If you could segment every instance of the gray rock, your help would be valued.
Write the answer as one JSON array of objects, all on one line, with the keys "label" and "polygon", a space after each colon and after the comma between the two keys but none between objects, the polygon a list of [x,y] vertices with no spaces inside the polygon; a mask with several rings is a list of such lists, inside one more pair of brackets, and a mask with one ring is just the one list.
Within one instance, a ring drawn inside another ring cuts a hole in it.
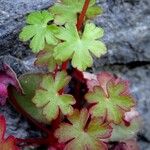
[{"label": "gray rock", "polygon": [[149,150],[150,148],[149,144],[145,142],[141,141],[139,143],[140,150]]},{"label": "gray rock", "polygon": [[0,55],[2,55],[9,54],[18,58],[23,58],[32,54],[28,48],[28,44],[20,42],[19,43],[18,36],[18,35],[21,29],[25,23],[25,15],[35,10],[40,10],[46,8],[47,8],[53,4],[55,0],[13,0],[15,1],[9,0],[0,0]]},{"label": "gray rock", "polygon": [[22,115],[15,111],[15,110],[8,102],[5,106],[1,107],[0,112],[0,114],[3,114],[6,120],[7,127],[6,132],[6,138],[9,135],[13,135],[18,138],[22,138],[23,139],[28,137],[32,138],[33,137],[40,137],[41,135],[41,133],[39,131],[35,130],[35,127],[30,125],[29,124],[25,118],[23,117],[22,116]]},{"label": "gray rock", "polygon": [[150,1],[148,0],[97,0],[98,4],[102,6],[104,11],[103,15],[98,17],[94,20],[98,26],[102,26],[105,30],[105,35],[104,40],[108,48],[108,53],[100,59],[96,59],[96,63],[98,63],[102,65],[106,64],[123,63],[123,64],[131,62],[142,61],[150,61],[150,53],[149,49],[150,45],[150,8]]}]

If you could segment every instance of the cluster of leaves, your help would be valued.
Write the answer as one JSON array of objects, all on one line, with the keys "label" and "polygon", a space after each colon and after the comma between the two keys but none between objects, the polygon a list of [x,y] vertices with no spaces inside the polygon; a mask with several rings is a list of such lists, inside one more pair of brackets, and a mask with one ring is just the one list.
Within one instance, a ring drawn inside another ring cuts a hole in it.
[{"label": "cluster of leaves", "polygon": [[[17,108],[34,123],[48,134],[47,138],[39,142],[48,146],[48,150],[102,150],[108,149],[108,143],[116,141],[124,141],[133,137],[139,129],[139,121],[138,114],[133,110],[135,103],[132,96],[129,91],[129,87],[128,82],[119,78],[115,78],[112,74],[104,72],[95,75],[84,72],[87,68],[92,66],[93,62],[92,56],[100,57],[106,53],[106,45],[100,40],[104,34],[104,30],[88,20],[102,12],[101,8],[95,5],[95,0],[91,0],[87,9],[84,15],[84,22],[82,27],[80,30],[77,28],[78,16],[84,9],[84,4],[88,4],[88,0],[63,0],[55,4],[48,10],[34,12],[28,15],[26,22],[27,22],[27,26],[25,26],[20,34],[20,38],[22,41],[26,41],[30,40],[30,47],[37,56],[36,58],[35,65],[42,67],[47,67],[48,72],[42,73],[26,74],[19,78],[21,85],[20,85],[13,71],[8,66],[4,66],[4,71],[0,75],[0,90],[2,93],[0,96],[0,103],[4,104],[8,96],[7,87],[12,84],[18,91],[22,91],[21,88],[22,85],[23,92],[19,93],[14,89],[9,89],[12,94],[10,98],[15,106]],[[66,61],[71,63],[73,72],[68,75],[69,70],[63,68],[63,65]],[[71,82],[75,78],[76,78],[75,95],[69,90]],[[2,146],[6,144],[3,138],[4,127],[0,125],[0,134]],[[4,119],[1,117],[0,123],[4,126],[5,122]],[[78,94],[80,90],[84,91],[82,96]],[[124,144],[119,143],[118,147],[124,147]],[[11,150],[17,150],[16,146]],[[81,103],[80,107],[76,104]],[[83,84],[86,89],[81,86]]]},{"label": "cluster of leaves", "polygon": [[[98,57],[106,53],[106,48],[105,44],[98,40],[103,37],[104,32],[102,28],[96,26],[88,21],[85,23],[83,32],[78,32],[76,26],[77,14],[81,12],[85,0],[73,1],[69,0],[65,0],[61,3],[56,3],[49,11],[43,10],[45,11],[39,11],[31,13],[28,17],[26,21],[28,25],[24,27],[20,35],[20,39],[24,41],[31,40],[30,47],[34,53],[41,52],[37,56],[37,60],[35,64],[40,65],[47,65],[51,72],[55,67],[55,65],[70,59],[72,59],[72,63],[73,67],[78,69],[82,71],[86,69],[87,67],[91,67],[93,62],[92,58],[91,53]],[[90,1],[90,5],[86,15],[87,15],[87,18],[90,18],[100,13],[102,8],[95,6],[95,0]],[[85,57],[85,59],[81,58]]]}]

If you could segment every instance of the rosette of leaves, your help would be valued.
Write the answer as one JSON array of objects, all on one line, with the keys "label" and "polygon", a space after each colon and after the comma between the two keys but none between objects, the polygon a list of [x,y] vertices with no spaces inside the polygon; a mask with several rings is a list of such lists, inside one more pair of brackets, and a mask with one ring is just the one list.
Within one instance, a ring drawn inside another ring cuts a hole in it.
[{"label": "rosette of leaves", "polygon": [[19,149],[16,145],[16,141],[15,137],[11,136],[9,136],[6,138],[5,139],[6,126],[6,122],[4,117],[2,116],[0,116],[0,150],[19,150]]},{"label": "rosette of leaves", "polygon": [[43,10],[45,11],[40,11],[34,12],[28,15],[28,16],[26,20],[27,26],[25,26],[22,30],[22,31],[19,36],[22,41],[27,41],[31,39],[30,46],[33,52],[37,53],[38,52],[41,50],[43,50],[46,44],[56,45],[58,41],[54,35],[55,34],[58,32],[58,28],[57,26],[53,24],[49,24],[49,22],[53,21],[54,18],[53,15],[48,12],[49,11]]},{"label": "rosette of leaves", "polygon": [[[85,0],[61,0],[61,1],[54,4],[54,6],[53,6],[49,9],[51,13],[55,15],[55,19],[54,20],[56,24],[61,25],[62,25],[69,22],[69,23],[73,23],[76,24],[78,15],[80,14],[78,13],[81,13]],[[98,6],[95,5],[96,0],[90,0],[90,3],[88,9],[86,13],[86,17],[88,18],[92,18],[102,13],[102,8]]]},{"label": "rosette of leaves", "polygon": [[110,137],[112,129],[111,128],[107,123],[103,123],[103,121],[99,118],[92,118],[89,122],[89,114],[87,110],[88,109],[82,109],[80,113],[78,110],[74,110],[74,113],[70,116],[68,116],[68,119],[70,123],[62,123],[58,129],[56,130],[55,135],[58,139],[60,143],[67,143],[64,149],[67,150],[83,150],[87,149],[94,150],[103,150],[107,149],[106,145],[104,144],[103,140],[109,137]]},{"label": "rosette of leaves", "polygon": [[[127,82],[123,81],[124,80],[118,79],[112,78],[112,79],[107,76],[107,78],[103,78],[105,79],[99,77],[99,79],[100,81],[97,82],[101,83],[98,87],[98,85],[93,87],[93,91],[88,92],[85,97],[89,104],[90,103],[95,104],[90,108],[90,112],[92,115],[93,116],[100,116],[104,118],[107,118],[108,122],[112,122],[116,124],[119,124],[123,120],[125,112],[128,112],[135,104],[135,103],[132,96],[131,95],[128,90],[128,86]],[[105,82],[103,85],[102,81],[104,81]]]},{"label": "rosette of leaves", "polygon": [[57,37],[58,38],[64,42],[60,43],[55,47],[54,52],[54,56],[56,60],[59,59],[57,60],[65,61],[69,59],[73,59],[72,60],[71,62],[73,67],[78,69],[82,71],[86,69],[87,67],[91,67],[93,63],[93,59],[92,58],[91,53],[98,57],[106,53],[106,47],[104,43],[99,40],[98,39],[102,37],[104,33],[103,29],[99,27],[97,27],[92,23],[86,23],[83,34],[78,32],[76,27],[75,24],[66,24],[65,27],[61,27],[59,33],[56,35]]},{"label": "rosette of leaves", "polygon": [[32,100],[36,105],[36,106],[41,108],[43,112],[43,113],[49,121],[56,119],[59,113],[59,108],[61,112],[61,113],[65,115],[70,114],[73,112],[73,109],[71,105],[75,104],[75,101],[72,95],[66,94],[60,94],[59,90],[60,91],[62,89],[69,83],[70,79],[70,78],[65,71],[61,71],[63,72],[58,72],[55,78],[51,75],[50,74],[43,76],[43,78],[40,84],[39,89],[36,90],[35,95]]}]

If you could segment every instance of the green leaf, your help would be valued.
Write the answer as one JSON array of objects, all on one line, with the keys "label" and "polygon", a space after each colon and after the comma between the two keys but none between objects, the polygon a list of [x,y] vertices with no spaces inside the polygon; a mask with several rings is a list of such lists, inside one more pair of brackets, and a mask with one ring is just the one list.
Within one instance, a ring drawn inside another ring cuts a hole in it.
[{"label": "green leaf", "polygon": [[50,25],[47,24],[54,19],[53,15],[49,13],[50,12],[44,10],[44,11],[39,12],[41,11],[34,12],[30,14],[29,15],[26,21],[28,25],[23,28],[21,34],[20,32],[19,38],[23,41],[27,41],[31,39],[30,48],[31,48],[33,52],[37,53],[38,52],[44,48],[46,43],[49,44],[56,45],[58,41],[57,40],[54,35],[54,34],[58,32],[58,28],[57,26],[52,24]]},{"label": "green leaf", "polygon": [[54,50],[54,57],[59,60],[64,61],[68,59],[72,58],[72,66],[82,71],[86,69],[88,67],[92,66],[93,62],[92,56],[91,56],[90,52],[96,56],[99,57],[104,54],[106,53],[106,47],[101,41],[97,40],[102,37],[104,32],[102,28],[98,27],[97,27],[92,23],[86,23],[83,34],[81,35],[79,35],[75,25],[71,24],[67,24],[66,26],[61,28],[59,34],[56,35],[58,38],[64,41],[56,46]]},{"label": "green leaf", "polygon": [[139,117],[137,117],[133,118],[130,122],[130,124],[131,125],[127,126],[126,125],[122,123],[118,125],[113,124],[112,126],[113,130],[111,137],[110,136],[109,141],[122,141],[134,138],[134,137],[137,133],[139,130],[141,126],[141,121]]},{"label": "green leaf", "polygon": [[39,122],[48,124],[49,123],[45,116],[43,114],[41,109],[36,107],[34,103],[32,102],[32,98],[33,98],[35,94],[35,90],[37,89],[40,82],[41,82],[42,78],[43,75],[41,74],[26,74],[22,76],[19,79],[20,82],[23,89],[24,93],[23,95],[18,93],[14,88],[11,93],[12,93],[12,96],[9,98],[15,98],[17,102],[24,111],[26,112],[33,118]]},{"label": "green leaf", "polygon": [[60,61],[54,59],[53,54],[53,50],[54,46],[47,45],[44,49],[45,50],[40,51],[37,55],[37,60],[36,58],[35,65],[36,65],[40,67],[46,66],[47,67],[49,72],[53,72],[56,67],[57,64],[60,64]]},{"label": "green leaf", "polygon": [[64,94],[60,95],[59,92],[62,88],[63,88],[69,83],[70,79],[66,72],[62,71],[63,72],[58,72],[55,78],[55,80],[52,75],[45,75],[41,81],[39,89],[37,89],[35,95],[32,100],[36,105],[38,107],[42,109],[43,111],[43,113],[49,121],[50,121],[57,118],[59,112],[59,108],[61,111],[64,115],[71,114],[73,110],[72,106],[71,105],[75,104],[75,100],[74,100],[73,96],[72,96],[68,94]]},{"label": "green leaf", "polygon": [[108,82],[106,87],[107,91],[107,94],[106,94],[104,89],[98,86],[95,86],[93,91],[86,94],[86,96],[85,96],[88,102],[91,103],[95,104],[90,110],[93,116],[97,116],[106,117],[108,121],[113,122],[116,124],[119,124],[122,120],[126,111],[127,113],[135,104],[135,103],[132,97],[128,92],[127,94],[127,88],[125,82],[122,81],[118,82],[117,82],[114,80]]},{"label": "green leaf", "polygon": [[[81,13],[85,0],[63,0],[59,3],[55,3],[55,5],[49,9],[51,13],[55,15],[55,19],[54,20],[56,24],[61,25],[65,24],[66,23],[72,23],[76,24],[77,22],[77,18],[79,13]],[[102,13],[102,8],[95,5],[95,0],[91,0],[86,15],[87,18],[92,18]]]},{"label": "green leaf", "polygon": [[93,118],[89,123],[87,127],[86,125],[87,123],[89,118],[89,114],[87,110],[85,109],[83,109],[80,113],[78,110],[74,110],[74,112],[70,117],[69,115],[68,119],[70,123],[62,123],[59,128],[55,131],[55,135],[58,139],[60,143],[67,143],[65,147],[66,150],[83,150],[87,149],[92,150],[104,150],[106,149],[106,145],[103,142],[103,140],[109,137],[110,137],[112,129],[111,128],[108,124],[101,122],[103,121],[99,118]]}]

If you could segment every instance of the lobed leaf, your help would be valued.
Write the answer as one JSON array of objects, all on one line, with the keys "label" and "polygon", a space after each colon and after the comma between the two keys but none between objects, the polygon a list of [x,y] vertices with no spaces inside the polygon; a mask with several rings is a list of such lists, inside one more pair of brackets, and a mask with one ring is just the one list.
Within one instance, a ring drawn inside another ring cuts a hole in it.
[{"label": "lobed leaf", "polygon": [[56,130],[55,135],[58,139],[60,143],[67,143],[64,149],[67,150],[83,150],[87,149],[92,150],[103,150],[107,149],[105,144],[103,142],[104,139],[110,136],[111,132],[111,129],[109,125],[105,123],[104,124],[100,118],[93,118],[87,126],[87,123],[89,119],[89,114],[87,110],[85,109],[84,109],[80,112],[77,110],[76,109],[72,115],[68,117],[70,124],[68,123],[63,123],[61,124],[59,129]]},{"label": "lobed leaf", "polygon": [[113,130],[111,137],[108,139],[111,141],[121,141],[130,139],[134,138],[138,131],[139,131],[141,123],[141,121],[139,117],[137,117],[133,118],[130,122],[130,124],[131,125],[127,126],[123,123],[122,123],[118,125],[113,124],[112,126]]},{"label": "lobed leaf", "polygon": [[66,75],[68,74],[66,72],[62,71],[63,72],[58,72],[55,78],[55,80],[52,75],[45,75],[41,81],[39,89],[37,89],[35,95],[32,100],[36,105],[38,107],[42,108],[43,112],[43,113],[49,121],[50,121],[57,118],[59,112],[59,108],[64,115],[71,114],[73,111],[73,109],[71,105],[75,104],[75,101],[72,95],[66,94],[59,95],[59,91],[67,85],[70,80],[70,77]]},{"label": "lobed leaf", "polygon": [[31,13],[27,18],[26,23],[27,21],[27,26],[25,26],[22,30],[22,31],[19,36],[19,38],[23,41],[27,41],[31,39],[30,46],[31,50],[36,53],[45,48],[46,42],[47,44],[56,45],[58,41],[55,37],[54,34],[58,32],[58,27],[56,25],[50,24],[49,26],[49,22],[53,20],[54,19],[53,15],[48,12],[49,11],[43,10],[45,11],[39,11]]},{"label": "lobed leaf", "polygon": [[[85,0],[61,0],[61,2],[55,3],[54,6],[53,6],[49,9],[51,13],[55,15],[55,19],[54,20],[56,24],[61,25],[62,25],[66,23],[72,23],[76,24],[77,18],[79,13],[81,13]],[[87,18],[93,18],[93,17],[102,13],[102,8],[98,6],[95,5],[96,0],[91,0],[86,15]]]},{"label": "lobed leaf", "polygon": [[83,72],[83,75],[87,82],[87,86],[89,90],[89,91],[93,91],[93,88],[96,86],[101,86],[101,89],[102,87],[104,91],[107,96],[107,84],[110,80],[114,79],[115,80],[114,76],[111,74],[107,72],[101,72],[96,74],[92,74],[87,72]]},{"label": "lobed leaf", "polygon": [[[116,79],[114,78],[110,80],[109,78],[105,78],[104,79],[108,79],[108,81],[103,79],[103,78],[100,78],[99,81],[100,85],[98,86],[94,86],[94,90],[86,94],[86,96],[85,96],[88,102],[91,103],[95,104],[95,105],[91,107],[90,111],[93,116],[97,116],[106,117],[108,121],[113,122],[116,124],[119,124],[123,118],[125,113],[126,112],[130,111],[130,110],[135,104],[135,103],[131,95],[128,91],[127,82],[120,79]],[[104,83],[105,81],[105,85]]]},{"label": "lobed leaf", "polygon": [[60,30],[59,34],[55,35],[61,40],[63,40],[63,42],[57,45],[54,50],[54,56],[56,60],[66,61],[67,59],[71,59],[72,57],[72,62],[71,62],[73,66],[74,67],[82,71],[86,69],[88,67],[92,66],[93,61],[92,57],[90,53],[91,53],[98,57],[106,53],[106,47],[101,41],[97,40],[102,37],[104,32],[102,28],[98,27],[97,27],[92,23],[86,23],[83,34],[81,35],[80,36],[74,24],[66,24],[65,29],[63,26]]}]

